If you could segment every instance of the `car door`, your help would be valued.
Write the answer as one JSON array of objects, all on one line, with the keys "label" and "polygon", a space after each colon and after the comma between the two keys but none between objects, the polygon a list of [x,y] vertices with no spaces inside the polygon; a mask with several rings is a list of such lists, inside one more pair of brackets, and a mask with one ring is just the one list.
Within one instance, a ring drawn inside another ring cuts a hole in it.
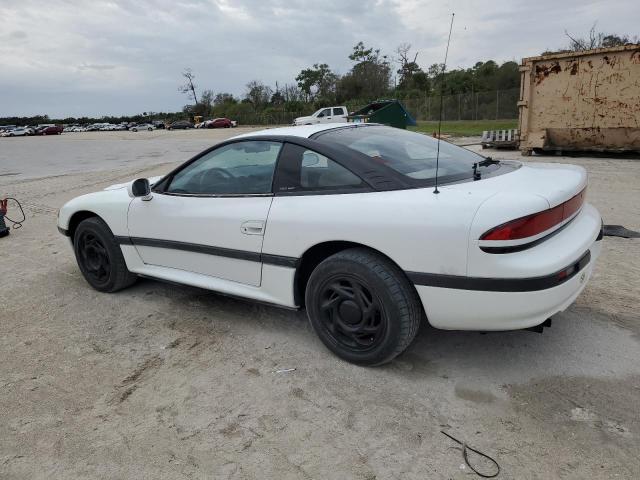
[{"label": "car door", "polygon": [[346,121],[346,112],[343,107],[334,107],[333,109],[333,113],[332,122],[334,123],[338,123]]},{"label": "car door", "polygon": [[224,145],[207,152],[185,165],[154,187],[150,201],[135,197],[129,208],[128,225],[131,240],[144,263],[201,274],[259,287],[261,280],[261,252],[267,217],[272,200],[272,182],[281,143],[270,141],[239,141]]},{"label": "car door", "polygon": [[326,108],[319,113],[317,119],[317,123],[329,123],[332,121],[331,108]]}]

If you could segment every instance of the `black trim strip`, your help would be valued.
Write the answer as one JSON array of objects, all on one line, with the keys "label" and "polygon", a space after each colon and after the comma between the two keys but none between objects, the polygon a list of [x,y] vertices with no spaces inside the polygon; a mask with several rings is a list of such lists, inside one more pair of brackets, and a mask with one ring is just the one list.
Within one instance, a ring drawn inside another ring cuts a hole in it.
[{"label": "black trim strip", "polygon": [[523,292],[545,290],[559,285],[567,281],[587,266],[591,258],[589,250],[577,261],[553,274],[539,277],[521,278],[494,278],[472,277],[414,272],[406,272],[410,280],[417,285],[466,290],[504,292]]},{"label": "black trim strip", "polygon": [[[406,271],[407,276],[415,285],[478,291],[513,292],[521,292],[545,290],[559,285],[567,281],[585,268],[591,260],[589,249],[575,262],[555,273],[547,276],[524,278],[495,278],[473,277]],[[134,245],[173,249],[250,261],[261,262],[265,264],[290,268],[297,268],[300,258],[269,254],[265,254],[212,246],[167,240],[136,237],[116,236],[116,241],[122,245]]]},{"label": "black trim strip", "polygon": [[299,259],[294,257],[290,257],[271,254],[262,254],[261,257],[263,263],[278,266],[282,266],[292,268],[296,268],[299,262]]},{"label": "black trim strip", "polygon": [[68,237],[70,236],[69,233],[69,231],[58,226],[57,228],[60,234],[61,234]]},{"label": "black trim strip", "polygon": [[148,246],[150,247],[171,249],[224,257],[256,262],[260,262],[271,265],[296,268],[299,258],[268,254],[262,254],[257,252],[253,252],[192,243],[168,240],[137,237],[117,236],[115,238],[118,243],[122,245]]}]

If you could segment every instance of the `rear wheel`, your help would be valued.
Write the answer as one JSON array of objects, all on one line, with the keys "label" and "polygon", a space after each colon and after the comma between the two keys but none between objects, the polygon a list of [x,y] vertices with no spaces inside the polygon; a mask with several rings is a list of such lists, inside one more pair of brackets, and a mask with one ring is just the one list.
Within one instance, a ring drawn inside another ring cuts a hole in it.
[{"label": "rear wheel", "polygon": [[309,278],[305,297],[308,316],[314,329],[324,344],[339,357],[356,364],[371,366],[387,363],[405,350],[416,335],[422,316],[422,309],[415,290],[398,267],[386,258],[366,249],[356,248],[343,251],[331,256],[318,265]]},{"label": "rear wheel", "polygon": [[74,236],[74,250],[77,262],[84,277],[94,289],[104,292],[114,292],[130,286],[136,281],[137,277],[128,270],[120,248],[107,224],[97,217],[91,217],[81,222],[76,229]]}]

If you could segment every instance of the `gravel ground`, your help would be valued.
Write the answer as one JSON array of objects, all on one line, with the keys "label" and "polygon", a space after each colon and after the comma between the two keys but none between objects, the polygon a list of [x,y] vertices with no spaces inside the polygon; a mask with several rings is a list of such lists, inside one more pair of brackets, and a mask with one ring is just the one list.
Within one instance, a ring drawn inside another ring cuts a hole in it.
[{"label": "gravel ground", "polygon": [[[496,458],[503,469],[499,478],[640,478],[640,315],[637,310],[640,287],[640,241],[608,237],[590,283],[574,305],[554,318],[553,327],[541,335],[528,332],[478,333],[438,331],[424,324],[410,350],[385,367],[370,369],[353,366],[332,356],[314,335],[303,312],[293,312],[232,299],[207,291],[143,280],[130,289],[111,295],[94,292],[80,276],[67,239],[56,233],[56,210],[68,199],[137,176],[159,174],[220,139],[243,130],[227,131],[78,133],[52,137],[0,139],[0,196],[13,195],[24,203],[28,218],[23,227],[0,242],[0,479],[96,478],[179,479],[183,478],[372,479],[476,478],[464,464],[459,447],[439,432],[443,429]],[[605,222],[640,231],[640,160],[554,157],[527,160],[577,163],[590,170],[589,200],[602,212]],[[520,158],[518,152],[492,152],[497,158]]]}]

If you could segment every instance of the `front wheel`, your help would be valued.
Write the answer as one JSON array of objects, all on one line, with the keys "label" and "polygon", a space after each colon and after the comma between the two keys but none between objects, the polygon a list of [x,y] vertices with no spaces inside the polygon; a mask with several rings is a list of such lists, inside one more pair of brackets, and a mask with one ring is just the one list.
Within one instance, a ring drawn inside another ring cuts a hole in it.
[{"label": "front wheel", "polygon": [[390,361],[405,350],[416,335],[423,313],[417,293],[402,271],[387,258],[363,248],[355,248],[342,251],[326,259],[318,265],[309,278],[305,296],[307,311],[311,324],[323,343],[340,358],[359,365],[370,366],[380,365]]},{"label": "front wheel", "polygon": [[83,276],[94,289],[104,292],[114,292],[127,287],[134,283],[137,277],[128,270],[120,248],[107,224],[98,217],[91,217],[81,222],[76,229],[73,242],[76,259]]}]

